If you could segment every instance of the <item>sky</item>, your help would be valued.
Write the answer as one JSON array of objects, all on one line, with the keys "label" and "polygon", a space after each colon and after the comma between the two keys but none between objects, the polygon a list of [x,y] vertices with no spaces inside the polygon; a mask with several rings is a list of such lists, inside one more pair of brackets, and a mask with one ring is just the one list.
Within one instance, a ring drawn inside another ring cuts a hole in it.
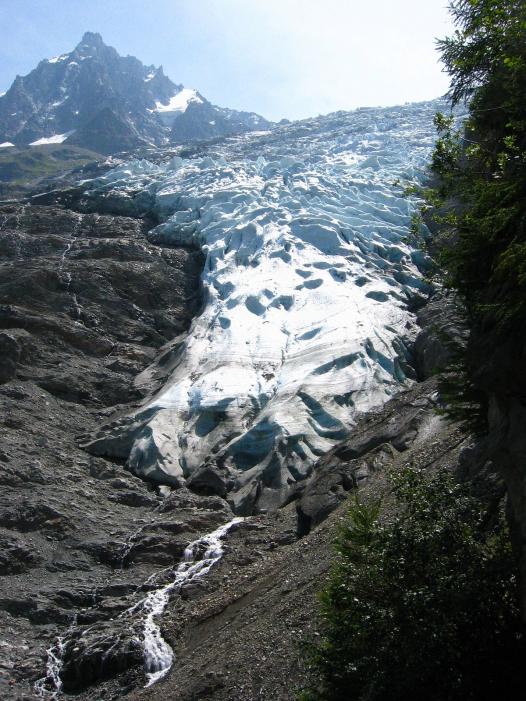
[{"label": "sky", "polygon": [[0,0],[0,92],[7,90],[17,73],[24,76],[42,59],[68,52],[78,43],[86,30],[100,32],[106,43],[115,47],[122,55],[131,54],[147,64],[163,65],[164,71],[174,82],[198,89],[210,101],[221,106],[258,112],[269,119],[300,119],[337,110],[367,106],[390,105],[435,98],[447,92],[448,78],[442,71],[435,45],[436,38],[447,36],[452,30],[445,0]]}]

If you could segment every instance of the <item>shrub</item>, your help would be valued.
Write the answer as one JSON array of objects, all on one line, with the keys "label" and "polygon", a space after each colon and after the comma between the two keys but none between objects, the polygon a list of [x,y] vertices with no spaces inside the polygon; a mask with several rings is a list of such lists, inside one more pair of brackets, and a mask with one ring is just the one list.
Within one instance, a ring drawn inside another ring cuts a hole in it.
[{"label": "shrub", "polygon": [[516,568],[505,520],[500,512],[489,520],[486,506],[470,494],[466,487],[458,485],[446,470],[426,479],[420,471],[408,468],[390,476],[397,511],[388,524],[383,521],[379,502],[354,499],[336,542],[337,559],[332,568],[329,584],[321,595],[322,641],[306,647],[312,682],[302,694],[303,701],[479,701],[510,698],[514,684],[526,683],[524,668],[525,645],[516,600]]}]

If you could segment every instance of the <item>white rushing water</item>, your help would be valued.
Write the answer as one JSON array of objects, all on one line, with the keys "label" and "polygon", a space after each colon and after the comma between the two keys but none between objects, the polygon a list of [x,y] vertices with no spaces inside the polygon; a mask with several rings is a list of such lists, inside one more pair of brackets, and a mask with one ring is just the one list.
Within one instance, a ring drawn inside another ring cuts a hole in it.
[{"label": "white rushing water", "polygon": [[47,649],[46,675],[42,678],[36,681],[34,685],[34,690],[37,696],[41,698],[52,699],[56,699],[61,691],[62,683],[60,676],[60,672],[62,667],[62,657],[65,637],[58,637],[54,645]]},{"label": "white rushing water", "polygon": [[47,649],[46,674],[35,682],[33,688],[38,697],[52,701],[58,698],[63,686],[60,674],[63,666],[63,656],[65,644],[68,634],[77,626],[77,615],[75,614],[66,634],[62,636],[57,637],[53,645]]},{"label": "white rushing water", "polygon": [[[173,664],[174,654],[172,649],[162,636],[159,620],[174,593],[178,593],[184,585],[194,582],[205,576],[224,554],[223,539],[234,525],[241,522],[244,518],[236,517],[229,522],[190,543],[185,549],[182,560],[173,572],[173,578],[171,582],[151,591],[136,604],[122,613],[120,617],[141,615],[143,629],[142,642],[144,650],[144,663],[147,679],[146,686],[150,686],[165,676]],[[47,651],[46,675],[36,681],[33,688],[37,696],[51,701],[58,698],[63,686],[60,674],[63,666],[63,654],[68,634],[76,627],[76,617],[65,635],[57,638],[52,646]],[[155,576],[167,573],[165,569],[149,577],[147,584],[151,583]]]},{"label": "white rushing water", "polygon": [[76,214],[75,223],[72,230],[71,235],[61,256],[59,266],[59,270],[64,276],[66,293],[71,297],[75,314],[75,318],[77,321],[81,319],[81,310],[76,293],[71,291],[72,275],[69,271],[64,271],[66,260],[72,249],[78,236],[78,232],[81,221],[81,214]]},{"label": "white rushing water", "polygon": [[433,115],[444,105],[434,102],[329,115],[281,127],[265,135],[248,135],[205,146],[186,158],[176,157],[162,164],[136,160],[121,166],[94,182],[96,191],[129,201],[138,194],[153,201],[163,223],[148,233],[151,241],[166,245],[199,245],[207,257],[202,278],[205,295],[204,310],[194,322],[166,386],[138,413],[136,422],[99,436],[106,451],[114,438],[122,446],[124,431],[131,448],[128,464],[136,473],[166,484],[180,485],[214,456],[234,507],[249,514],[256,499],[256,511],[272,510],[289,499],[294,483],[306,478],[317,458],[350,433],[356,414],[380,405],[410,382],[408,347],[418,330],[410,306],[416,295],[426,296],[429,288],[424,279],[426,259],[408,235],[418,199],[405,193],[405,187],[422,182],[435,138]]},{"label": "white rushing water", "polygon": [[119,565],[120,569],[124,569],[126,565],[126,560],[130,554],[139,536],[147,526],[149,524],[143,524],[137,529],[129,535],[125,542],[122,545],[122,549],[119,558]]},{"label": "white rushing water", "polygon": [[194,582],[206,575],[210,570],[221,558],[224,552],[222,540],[232,527],[244,519],[238,517],[208,534],[190,543],[185,550],[182,560],[175,571],[173,581],[159,588],[148,593],[146,597],[127,611],[124,615],[141,611],[144,615],[143,639],[145,663],[145,668],[148,680],[146,686],[150,686],[165,676],[173,664],[174,654],[172,649],[162,636],[158,621],[165,609],[172,595],[180,591],[183,585]]}]

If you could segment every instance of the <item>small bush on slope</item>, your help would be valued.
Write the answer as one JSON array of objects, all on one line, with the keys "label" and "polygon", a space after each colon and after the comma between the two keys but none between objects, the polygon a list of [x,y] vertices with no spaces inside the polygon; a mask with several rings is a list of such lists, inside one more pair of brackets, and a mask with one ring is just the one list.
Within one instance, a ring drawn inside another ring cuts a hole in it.
[{"label": "small bush on slope", "polygon": [[516,565],[512,554],[505,520],[500,513],[489,526],[486,508],[445,471],[427,479],[421,472],[408,468],[391,476],[397,509],[390,523],[382,523],[379,502],[364,502],[356,498],[335,543],[338,556],[321,599],[321,613],[324,627],[321,643],[309,645],[307,656],[313,683],[300,697],[304,701],[478,701],[514,698],[516,685],[526,683],[524,664],[526,649],[516,602]]}]

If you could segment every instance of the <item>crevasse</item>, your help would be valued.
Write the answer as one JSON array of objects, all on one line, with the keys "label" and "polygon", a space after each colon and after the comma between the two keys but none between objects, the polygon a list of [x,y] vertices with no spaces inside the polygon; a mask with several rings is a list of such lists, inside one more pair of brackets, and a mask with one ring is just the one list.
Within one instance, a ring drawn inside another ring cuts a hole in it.
[{"label": "crevasse", "polygon": [[175,157],[160,166],[143,160],[127,163],[95,182],[95,194],[105,191],[124,198],[141,190],[151,197],[163,222],[148,234],[154,243],[200,245],[207,256],[202,278],[205,295],[204,306],[179,350],[174,369],[165,387],[123,425],[100,433],[93,445],[104,442],[105,449],[125,434],[130,445],[129,467],[141,475],[175,486],[209,471],[208,488],[226,494],[237,513],[271,510],[286,501],[318,457],[349,433],[356,414],[381,404],[411,379],[409,345],[416,333],[411,304],[429,290],[421,277],[426,265],[425,255],[409,243],[409,226],[418,200],[404,195],[404,186],[421,182],[434,140],[433,116],[441,104],[434,102],[380,109],[365,109],[307,120],[264,133],[241,136],[208,146],[205,153],[187,158]]}]

